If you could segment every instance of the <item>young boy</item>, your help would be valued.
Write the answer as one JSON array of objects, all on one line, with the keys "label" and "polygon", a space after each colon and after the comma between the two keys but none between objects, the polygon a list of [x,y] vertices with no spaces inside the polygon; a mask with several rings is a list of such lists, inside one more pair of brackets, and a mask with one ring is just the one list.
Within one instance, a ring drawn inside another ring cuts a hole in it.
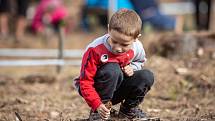
[{"label": "young boy", "polygon": [[125,9],[121,9],[112,16],[108,26],[108,34],[105,35],[96,39],[91,43],[89,44],[83,57],[82,62],[81,70],[79,78],[75,79],[75,85],[81,95],[92,109],[89,118],[91,120],[100,120],[109,119],[111,106],[107,106],[106,104],[116,104],[121,103],[119,113],[119,117],[122,118],[134,119],[135,118],[144,118],[145,114],[137,107],[143,100],[145,95],[150,89],[153,84],[154,80],[153,74],[151,71],[141,68],[146,60],[145,56],[145,52],[141,43],[138,39],[140,35],[142,23],[140,17],[132,10]]}]

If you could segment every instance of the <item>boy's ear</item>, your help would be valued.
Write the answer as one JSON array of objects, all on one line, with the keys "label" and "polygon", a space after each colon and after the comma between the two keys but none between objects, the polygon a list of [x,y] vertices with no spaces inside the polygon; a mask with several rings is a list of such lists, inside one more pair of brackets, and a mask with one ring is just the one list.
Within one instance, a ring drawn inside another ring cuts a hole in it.
[{"label": "boy's ear", "polygon": [[141,38],[141,34],[139,34],[135,39],[134,41],[137,41],[140,36]]}]

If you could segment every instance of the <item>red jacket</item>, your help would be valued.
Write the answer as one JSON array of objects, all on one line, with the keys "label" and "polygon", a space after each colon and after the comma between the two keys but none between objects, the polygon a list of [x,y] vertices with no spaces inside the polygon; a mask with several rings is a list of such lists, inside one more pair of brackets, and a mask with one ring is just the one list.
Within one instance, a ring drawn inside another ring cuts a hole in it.
[{"label": "red jacket", "polygon": [[139,40],[133,43],[133,48],[128,51],[124,53],[120,54],[114,54],[111,52],[111,48],[107,41],[109,37],[109,35],[107,34],[103,36],[98,38],[88,45],[86,51],[83,56],[82,61],[80,74],[79,78],[75,79],[75,85],[78,90],[79,88],[83,97],[91,108],[95,111],[101,103],[102,103],[100,98],[93,85],[94,85],[94,78],[96,74],[97,69],[99,68],[106,63],[110,62],[114,62],[118,63],[122,68],[130,63],[134,70],[139,70],[141,69],[143,64],[146,60],[145,56],[145,52],[141,43]]}]

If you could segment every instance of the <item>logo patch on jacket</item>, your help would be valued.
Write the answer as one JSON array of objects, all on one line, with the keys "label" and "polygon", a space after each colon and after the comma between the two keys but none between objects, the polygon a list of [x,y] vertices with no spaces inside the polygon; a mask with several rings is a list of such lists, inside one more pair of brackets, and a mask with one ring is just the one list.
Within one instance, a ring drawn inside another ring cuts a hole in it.
[{"label": "logo patch on jacket", "polygon": [[103,54],[101,57],[101,61],[103,62],[107,62],[108,60],[108,55],[107,54]]}]

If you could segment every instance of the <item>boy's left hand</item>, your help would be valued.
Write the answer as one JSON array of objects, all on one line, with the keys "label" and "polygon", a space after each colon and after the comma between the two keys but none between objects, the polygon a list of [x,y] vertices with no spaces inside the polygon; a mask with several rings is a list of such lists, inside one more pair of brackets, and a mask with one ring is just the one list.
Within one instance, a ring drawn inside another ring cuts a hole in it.
[{"label": "boy's left hand", "polygon": [[135,73],[134,72],[133,68],[129,65],[128,65],[124,67],[123,66],[122,71],[126,74],[124,75],[131,76]]}]

